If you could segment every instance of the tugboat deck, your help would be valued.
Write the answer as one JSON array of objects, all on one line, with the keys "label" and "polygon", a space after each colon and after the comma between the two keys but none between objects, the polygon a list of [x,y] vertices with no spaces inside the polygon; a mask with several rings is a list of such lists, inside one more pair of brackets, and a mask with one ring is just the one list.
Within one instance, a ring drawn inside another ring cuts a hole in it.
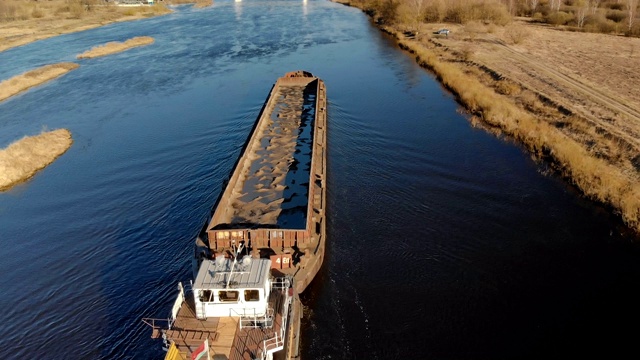
[{"label": "tugboat deck", "polygon": [[[289,291],[286,289],[281,291],[273,291],[269,298],[269,307],[274,309],[274,319],[272,327],[253,328],[247,327],[240,329],[239,325],[240,317],[214,317],[203,320],[196,319],[195,305],[192,297],[186,297],[170,330],[165,330],[166,337],[173,341],[181,354],[190,354],[208,338],[211,357],[217,355],[221,358],[251,360],[256,358],[264,340],[272,338],[281,331],[284,325],[282,315],[285,296],[284,291]],[[157,337],[162,337],[159,332]]]}]

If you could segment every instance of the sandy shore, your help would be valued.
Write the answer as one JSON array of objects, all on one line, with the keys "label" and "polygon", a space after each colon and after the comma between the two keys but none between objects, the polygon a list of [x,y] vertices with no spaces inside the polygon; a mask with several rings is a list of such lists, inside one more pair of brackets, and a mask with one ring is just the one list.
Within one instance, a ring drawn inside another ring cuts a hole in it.
[{"label": "sandy shore", "polygon": [[78,68],[80,65],[73,63],[58,63],[44,66],[27,72],[4,81],[0,82],[0,102],[10,97],[27,90],[28,89],[37,86],[61,76],[74,69]]},{"label": "sandy shore", "polygon": [[147,36],[143,36],[141,37],[136,37],[127,40],[123,42],[110,42],[103,45],[97,46],[78,55],[77,56],[78,59],[99,57],[117,53],[125,51],[129,49],[154,43],[154,38]]},{"label": "sandy shore", "polygon": [[0,150],[0,190],[6,190],[17,184],[25,181],[32,177],[41,169],[47,166],[69,149],[73,142],[70,131],[64,129],[53,130],[55,131],[44,132],[35,136],[25,137],[9,145],[7,148]]}]

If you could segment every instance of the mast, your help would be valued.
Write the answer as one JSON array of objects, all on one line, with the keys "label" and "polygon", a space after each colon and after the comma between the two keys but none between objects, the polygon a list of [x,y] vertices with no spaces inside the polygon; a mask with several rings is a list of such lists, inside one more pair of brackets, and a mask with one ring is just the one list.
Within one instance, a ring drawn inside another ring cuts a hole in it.
[{"label": "mast", "polygon": [[229,289],[229,287],[232,275],[235,268],[235,266],[237,262],[237,258],[242,249],[243,245],[241,242],[240,244],[237,250],[236,249],[236,254],[234,255],[234,259],[232,264],[231,266],[231,270],[229,274],[225,288],[225,289]]}]

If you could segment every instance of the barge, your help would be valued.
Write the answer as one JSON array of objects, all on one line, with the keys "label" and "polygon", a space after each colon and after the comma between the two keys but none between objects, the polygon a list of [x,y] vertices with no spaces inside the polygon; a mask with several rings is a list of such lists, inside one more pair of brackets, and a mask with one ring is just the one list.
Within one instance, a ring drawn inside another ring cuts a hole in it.
[{"label": "barge", "polygon": [[210,218],[196,238],[193,262],[194,280],[186,284],[178,283],[178,295],[167,318],[158,319],[144,318],[144,322],[152,327],[152,338],[162,339],[167,353],[165,359],[298,359],[302,308],[299,297],[318,272],[323,262],[326,243],[326,89],[323,81],[306,71],[289,72],[277,80],[264,104],[231,174],[215,204]]}]

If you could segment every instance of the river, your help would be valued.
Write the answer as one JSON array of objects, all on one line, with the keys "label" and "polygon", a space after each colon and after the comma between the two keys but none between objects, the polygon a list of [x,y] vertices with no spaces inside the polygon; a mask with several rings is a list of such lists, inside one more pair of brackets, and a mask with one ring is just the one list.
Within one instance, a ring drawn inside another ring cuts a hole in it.
[{"label": "river", "polygon": [[[515,144],[473,127],[450,93],[374,27],[361,11],[326,1],[217,0],[211,8],[179,7],[169,15],[59,36],[0,53],[0,80],[48,63],[76,61],[82,66],[57,80],[0,103],[0,148],[23,136],[65,126],[73,133],[74,144],[67,153],[26,183],[0,195],[0,305],[4,312],[0,329],[0,359],[161,359],[164,353],[140,318],[164,316],[172,306],[177,282],[189,280],[193,240],[209,212],[274,81],[288,71],[303,69],[324,79],[328,93],[328,246],[325,266],[304,295],[303,359],[527,359],[572,358],[599,355],[609,358],[638,357],[636,325],[640,322],[640,244],[608,211],[584,199]],[[102,58],[78,60],[74,56],[96,45],[143,35],[155,37],[155,44]]]}]

